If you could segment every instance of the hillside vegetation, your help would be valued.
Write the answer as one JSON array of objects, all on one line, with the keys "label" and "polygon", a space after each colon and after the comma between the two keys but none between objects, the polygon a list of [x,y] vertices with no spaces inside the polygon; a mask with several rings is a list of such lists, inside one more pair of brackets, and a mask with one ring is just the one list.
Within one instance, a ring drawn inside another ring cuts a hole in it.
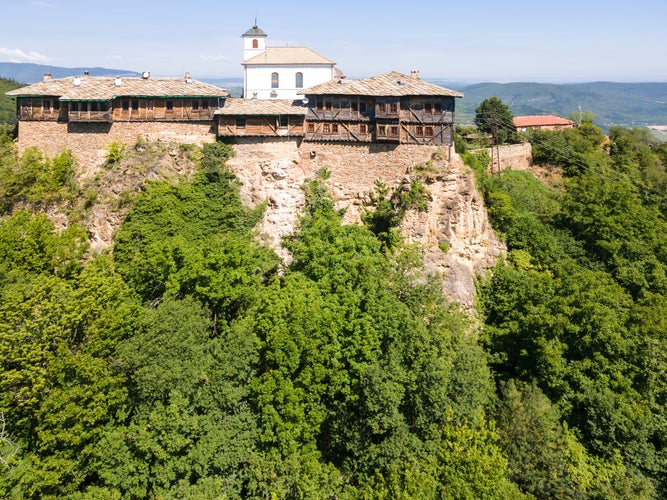
[{"label": "hillside vegetation", "polygon": [[600,82],[568,84],[524,83],[499,84],[495,83],[480,83],[463,88],[464,98],[457,102],[457,122],[464,124],[472,124],[477,106],[485,99],[496,96],[509,105],[514,116],[551,114],[563,117],[577,117],[579,110],[592,112],[595,116],[595,124],[607,131],[613,126],[636,127],[651,125],[667,125],[667,83],[626,83]]},{"label": "hillside vegetation", "polygon": [[[134,196],[122,195],[129,209],[110,253],[92,254],[86,232],[75,223],[89,204],[80,202],[75,160],[67,151],[47,162],[35,149],[18,156],[9,136],[1,139],[0,302],[0,497],[13,498],[660,498],[666,494],[667,292],[666,150],[638,130],[614,129],[608,145],[598,128],[588,123],[579,129],[533,136],[536,160],[553,173],[545,184],[526,172],[485,173],[487,158],[466,153],[465,160],[475,170],[492,219],[509,247],[509,257],[479,283],[480,318],[473,322],[443,300],[440,278],[422,268],[420,249],[402,243],[396,229],[405,208],[429,202],[415,190],[403,205],[395,203],[400,196],[379,183],[360,225],[343,225],[328,189],[325,169],[303,186],[307,202],[295,234],[283,241],[293,258],[287,266],[256,238],[255,228],[264,213],[241,204],[238,181],[225,164],[233,149],[219,142],[188,152],[198,169],[186,178],[145,182]],[[62,205],[80,207],[59,230],[43,213]],[[133,162],[145,150],[143,171],[151,171],[152,149],[134,147]],[[109,148],[111,168],[126,172],[123,155]]]},{"label": "hillside vegetation", "polygon": [[16,101],[13,99],[5,95],[5,93],[18,88],[22,86],[18,82],[11,80],[0,78],[0,126],[5,125],[14,125],[17,123],[16,110]]}]

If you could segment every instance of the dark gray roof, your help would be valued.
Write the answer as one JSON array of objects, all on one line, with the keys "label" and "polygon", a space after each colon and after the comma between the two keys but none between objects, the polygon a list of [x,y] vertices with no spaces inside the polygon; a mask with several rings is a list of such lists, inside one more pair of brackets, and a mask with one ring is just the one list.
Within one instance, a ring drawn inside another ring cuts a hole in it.
[{"label": "dark gray roof", "polygon": [[256,36],[258,37],[267,36],[265,32],[256,25],[254,25],[251,29],[247,30],[242,36]]}]

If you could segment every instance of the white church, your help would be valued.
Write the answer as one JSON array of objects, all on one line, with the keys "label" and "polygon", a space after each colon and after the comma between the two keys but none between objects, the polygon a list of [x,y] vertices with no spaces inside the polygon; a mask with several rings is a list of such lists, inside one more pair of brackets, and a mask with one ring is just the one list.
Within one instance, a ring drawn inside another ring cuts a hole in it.
[{"label": "white church", "polygon": [[242,35],[244,47],[243,56],[244,83],[243,94],[244,99],[284,99],[291,100],[302,99],[303,95],[297,95],[298,91],[333,80],[342,76],[339,70],[335,66],[335,62],[319,54],[307,47],[266,47],[267,34],[255,25]]}]

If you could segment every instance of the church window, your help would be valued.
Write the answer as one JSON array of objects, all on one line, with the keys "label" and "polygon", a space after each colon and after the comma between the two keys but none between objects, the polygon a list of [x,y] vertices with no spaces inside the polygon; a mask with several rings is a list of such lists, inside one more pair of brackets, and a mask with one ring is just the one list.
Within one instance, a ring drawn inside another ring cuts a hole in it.
[{"label": "church window", "polygon": [[273,72],[271,76],[271,88],[278,88],[279,86],[279,76],[277,72]]},{"label": "church window", "polygon": [[258,47],[258,41],[257,39],[253,39],[252,42],[252,47],[253,49],[257,49]]},{"label": "church window", "polygon": [[301,72],[297,72],[295,76],[295,84],[296,88],[303,88],[303,73]]}]

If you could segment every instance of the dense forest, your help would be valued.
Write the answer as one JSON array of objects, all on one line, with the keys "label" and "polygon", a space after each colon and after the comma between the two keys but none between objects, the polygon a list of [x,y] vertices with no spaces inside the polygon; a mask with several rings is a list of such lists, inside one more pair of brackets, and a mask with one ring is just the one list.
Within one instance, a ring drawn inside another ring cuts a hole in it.
[{"label": "dense forest", "polygon": [[9,498],[657,498],[667,494],[667,421],[664,409],[667,387],[667,186],[667,149],[641,130],[613,129],[608,138],[589,122],[581,127],[561,132],[539,132],[531,137],[540,178],[529,172],[487,173],[487,153],[460,152],[476,176],[494,225],[508,245],[508,256],[478,282],[478,318],[469,318],[443,299],[440,278],[424,271],[420,250],[402,242],[396,229],[406,208],[386,186],[379,186],[359,225],[343,225],[327,188],[326,169],[303,186],[307,203],[294,235],[283,242],[293,257],[287,265],[254,234],[263,208],[250,209],[241,202],[238,181],[225,164],[234,150],[221,142],[190,151],[199,168],[195,176],[174,181],[151,181],[135,196],[110,253],[92,254],[78,214],[66,229],[58,228],[44,214],[52,204],[69,205],[79,196],[73,156],[66,151],[51,160],[32,149],[18,155],[9,133],[0,137],[0,497]]}]

